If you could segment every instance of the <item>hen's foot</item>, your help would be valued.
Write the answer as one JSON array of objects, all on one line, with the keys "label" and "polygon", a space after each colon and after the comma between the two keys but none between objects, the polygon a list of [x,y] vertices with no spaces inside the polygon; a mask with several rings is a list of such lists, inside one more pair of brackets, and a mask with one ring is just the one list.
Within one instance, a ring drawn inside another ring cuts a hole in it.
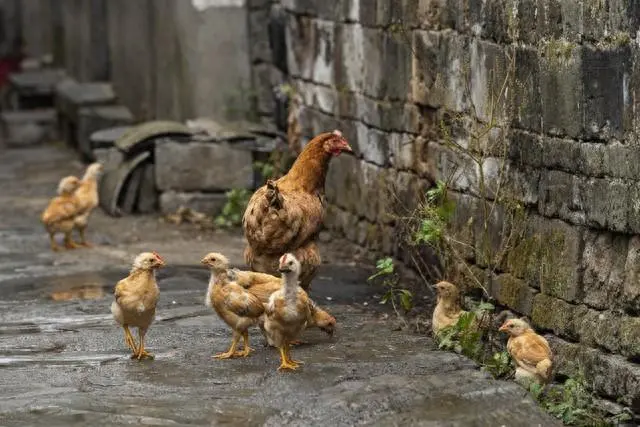
[{"label": "hen's foot", "polygon": [[52,251],[57,252],[61,250],[62,249],[61,246],[58,245],[54,243],[53,242],[50,246]]},{"label": "hen's foot", "polygon": [[297,370],[299,367],[299,365],[285,360],[286,361],[281,361],[281,365],[278,367],[278,371],[287,370]]},{"label": "hen's foot", "polygon": [[90,248],[94,247],[95,246],[91,243],[86,241],[81,241],[83,242],[79,242],[79,245],[83,247]]},{"label": "hen's foot", "polygon": [[236,352],[235,355],[239,356],[240,357],[248,357],[254,350],[253,348],[249,347],[243,347],[245,348],[241,351]]}]

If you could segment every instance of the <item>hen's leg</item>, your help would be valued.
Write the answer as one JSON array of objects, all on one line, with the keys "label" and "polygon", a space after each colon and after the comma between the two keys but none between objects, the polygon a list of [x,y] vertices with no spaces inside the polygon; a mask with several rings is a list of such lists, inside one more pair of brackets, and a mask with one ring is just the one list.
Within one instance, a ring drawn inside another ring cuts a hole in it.
[{"label": "hen's leg", "polygon": [[129,325],[123,325],[124,332],[125,336],[125,342],[128,347],[132,350],[134,355],[136,354],[138,346],[136,344],[132,334],[128,326]]},{"label": "hen's leg", "polygon": [[279,367],[278,368],[279,372],[281,370],[296,370],[299,366],[299,365],[291,363],[288,358],[287,352],[286,345],[284,346],[279,348],[281,359],[281,363]]},{"label": "hen's leg", "polygon": [[146,333],[146,329],[140,328],[138,328],[139,340],[140,340],[137,352],[132,357],[132,358],[136,358],[139,360],[148,358],[149,359],[153,359],[154,357],[153,355],[147,352],[144,348],[144,338]]},{"label": "hen's leg", "polygon": [[56,243],[55,238],[55,233],[53,232],[49,232],[50,242],[50,246],[52,251],[58,251],[62,248]]},{"label": "hen's leg", "polygon": [[240,339],[240,334],[238,334],[235,330],[233,333],[233,338],[232,343],[228,351],[226,352],[217,354],[213,356],[213,358],[220,359],[227,359],[232,358],[238,355],[238,353],[236,353],[236,348],[238,343]]},{"label": "hen's leg", "polygon": [[249,345],[248,335],[248,331],[244,331],[242,334],[244,348],[242,352],[237,353],[238,356],[245,357],[249,356],[250,354],[253,350]]}]

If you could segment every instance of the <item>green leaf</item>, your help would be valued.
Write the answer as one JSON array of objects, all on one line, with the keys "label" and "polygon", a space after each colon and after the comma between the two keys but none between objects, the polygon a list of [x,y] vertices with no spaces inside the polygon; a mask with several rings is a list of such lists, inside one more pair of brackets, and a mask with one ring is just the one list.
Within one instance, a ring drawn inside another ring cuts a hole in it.
[{"label": "green leaf", "polygon": [[405,311],[410,311],[413,305],[412,302],[413,295],[408,291],[404,290],[402,290],[400,296],[400,301],[402,306]]},{"label": "green leaf", "polygon": [[377,277],[384,275],[392,274],[394,271],[394,267],[392,258],[388,257],[387,258],[379,259],[376,264],[377,272],[368,278],[367,281],[371,281]]}]

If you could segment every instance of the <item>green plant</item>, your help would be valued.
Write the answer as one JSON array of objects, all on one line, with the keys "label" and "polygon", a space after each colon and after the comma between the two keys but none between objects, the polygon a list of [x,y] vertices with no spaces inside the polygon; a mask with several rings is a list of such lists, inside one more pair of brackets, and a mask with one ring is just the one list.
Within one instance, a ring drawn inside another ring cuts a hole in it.
[{"label": "green plant", "polygon": [[227,201],[220,214],[215,218],[215,225],[222,228],[238,227],[242,222],[242,217],[252,193],[246,189],[234,189],[226,192]]},{"label": "green plant", "polygon": [[382,283],[387,289],[386,293],[382,297],[380,303],[385,304],[390,301],[397,314],[397,306],[398,303],[406,313],[411,310],[413,306],[413,295],[409,290],[398,288],[399,278],[395,271],[395,267],[391,258],[387,257],[377,261],[376,268],[377,271],[366,280],[370,282],[380,277],[384,277]]},{"label": "green plant", "polygon": [[579,373],[574,377],[566,379],[563,385],[557,385],[544,387],[537,383],[530,384],[529,390],[532,395],[547,412],[567,425],[582,426],[611,426],[631,418],[625,411],[613,416],[608,416],[594,406],[594,395],[589,391],[583,374]]}]

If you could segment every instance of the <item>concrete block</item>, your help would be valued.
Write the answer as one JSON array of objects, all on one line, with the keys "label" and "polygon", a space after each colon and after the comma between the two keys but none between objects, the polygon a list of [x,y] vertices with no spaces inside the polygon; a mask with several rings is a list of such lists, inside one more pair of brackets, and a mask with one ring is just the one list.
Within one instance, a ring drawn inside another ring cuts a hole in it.
[{"label": "concrete block", "polygon": [[93,150],[93,157],[95,161],[101,163],[105,171],[109,171],[116,170],[124,160],[124,154],[116,148],[112,147],[108,148],[97,148]]},{"label": "concrete block", "polygon": [[237,188],[252,188],[253,182],[253,171],[252,156],[250,152],[234,149],[227,143],[208,143],[196,142],[178,143],[169,139],[158,142],[155,149],[156,181],[158,189],[162,191],[175,190],[186,192],[191,191],[202,191],[225,190]]},{"label": "concrete block", "polygon": [[81,107],[99,106],[111,104],[116,101],[116,95],[111,84],[102,82],[81,83],[71,79],[67,79],[59,83],[56,87],[56,107],[60,113],[76,124],[79,110]]},{"label": "concrete block", "polygon": [[155,179],[154,164],[146,164],[144,167],[144,171],[142,175],[142,180],[140,186],[137,203],[137,211],[142,214],[146,214],[154,212],[157,210],[159,201],[159,194],[155,185]]},{"label": "concrete block", "polygon": [[95,147],[92,145],[91,136],[94,132],[105,129],[132,124],[135,119],[127,107],[116,105],[111,106],[98,106],[84,107],[80,109],[78,114],[77,133],[76,138],[80,152],[86,159],[92,160],[92,152]]},{"label": "concrete block", "polygon": [[227,196],[223,193],[206,193],[196,192],[186,193],[170,191],[166,191],[161,194],[159,199],[160,211],[164,214],[174,214],[180,207],[184,207],[213,216],[219,215],[227,201]]},{"label": "concrete block", "polygon": [[[91,144],[94,150],[106,148],[112,148],[117,140],[118,140],[133,127],[129,126],[121,126],[118,127],[100,130],[95,132],[90,136]],[[120,151],[119,149],[116,150]]]}]

